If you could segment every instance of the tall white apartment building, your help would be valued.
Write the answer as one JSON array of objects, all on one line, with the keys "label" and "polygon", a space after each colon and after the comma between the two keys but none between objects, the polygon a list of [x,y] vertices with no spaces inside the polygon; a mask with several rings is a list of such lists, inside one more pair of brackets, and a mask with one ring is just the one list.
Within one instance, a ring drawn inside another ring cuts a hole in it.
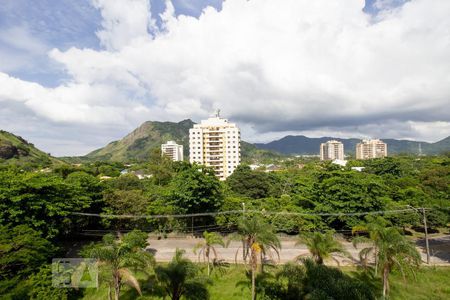
[{"label": "tall white apartment building", "polygon": [[387,144],[378,139],[375,139],[371,140],[362,140],[362,142],[357,144],[356,147],[356,159],[366,159],[379,158],[386,157],[387,155]]},{"label": "tall white apartment building", "polygon": [[169,141],[166,143],[161,145],[161,154],[168,157],[174,161],[182,161],[183,159],[183,146],[178,144],[174,141]]},{"label": "tall white apartment building", "polygon": [[320,159],[323,160],[344,160],[344,147],[343,143],[335,140],[331,140],[324,143],[323,142],[320,146]]},{"label": "tall white apartment building", "polygon": [[230,176],[240,163],[241,158],[240,153],[240,131],[236,124],[227,122],[228,120],[220,117],[219,110],[214,116],[202,121],[189,130],[190,152],[190,162],[204,165],[213,168],[217,177],[221,180],[225,180],[229,176]]}]

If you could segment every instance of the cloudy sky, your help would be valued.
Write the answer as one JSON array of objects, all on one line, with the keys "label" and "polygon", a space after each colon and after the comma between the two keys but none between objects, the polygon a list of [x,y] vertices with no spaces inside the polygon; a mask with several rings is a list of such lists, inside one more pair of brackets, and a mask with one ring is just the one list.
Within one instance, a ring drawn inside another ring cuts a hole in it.
[{"label": "cloudy sky", "polygon": [[253,142],[264,142],[290,134],[304,134],[309,136],[366,137],[397,138],[436,141],[450,135],[450,0],[231,0],[114,0],[2,0],[0,7],[0,128],[22,136],[53,155],[81,155],[122,137],[146,120],[179,121],[188,118],[198,121],[220,108],[224,116],[239,124],[244,139]]}]

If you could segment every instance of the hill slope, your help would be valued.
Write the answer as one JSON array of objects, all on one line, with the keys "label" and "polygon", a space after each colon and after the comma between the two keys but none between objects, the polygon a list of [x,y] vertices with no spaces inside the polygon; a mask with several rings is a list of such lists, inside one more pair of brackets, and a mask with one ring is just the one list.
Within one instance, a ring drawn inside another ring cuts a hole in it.
[{"label": "hill slope", "polygon": [[[329,137],[313,138],[309,138],[302,135],[297,136],[287,136],[275,141],[270,142],[265,144],[261,143],[255,144],[256,147],[262,149],[270,150],[289,155],[294,154],[304,154],[308,155],[319,154],[320,144],[330,140],[336,140],[341,141],[344,145],[345,153],[355,155],[355,148],[360,139],[348,138],[350,139],[345,139]],[[422,154],[438,154],[446,151],[450,151],[450,136],[444,139],[435,143],[431,143],[416,141],[389,139],[381,139],[388,144],[388,154],[396,154],[400,153],[419,154],[419,147],[422,147]]]},{"label": "hill slope", "polygon": [[[104,147],[96,150],[86,155],[85,158],[92,160],[108,160],[124,162],[135,161],[143,161],[148,160],[152,149],[158,147],[163,143],[169,140],[173,140],[184,146],[184,151],[185,159],[188,159],[189,151],[189,130],[195,123],[189,119],[177,123],[173,122],[166,122],[148,121],[144,123],[139,127],[119,141],[115,141],[110,143]],[[242,141],[241,145],[242,156],[243,160],[262,159],[279,155],[266,150],[257,149],[254,145]]]},{"label": "hill slope", "polygon": [[148,121],[144,123],[121,140],[112,142],[102,148],[96,150],[86,155],[86,158],[100,160],[125,161],[132,161],[134,160],[141,161],[149,159],[151,149],[158,147],[163,143],[169,140],[173,140],[184,146],[184,154],[187,155],[189,150],[188,146],[189,144],[189,130],[195,123],[188,119],[177,123],[171,122],[164,122]]},{"label": "hill slope", "polygon": [[0,130],[0,164],[24,164],[29,163],[38,165],[43,166],[47,166],[53,164],[59,164],[63,162],[38,149],[31,143],[20,137],[6,131]]},{"label": "hill slope", "polygon": [[450,151],[450,136],[448,137],[443,139],[439,141],[434,143],[430,143],[422,144],[422,148],[425,154],[437,154],[441,153],[448,152]]}]

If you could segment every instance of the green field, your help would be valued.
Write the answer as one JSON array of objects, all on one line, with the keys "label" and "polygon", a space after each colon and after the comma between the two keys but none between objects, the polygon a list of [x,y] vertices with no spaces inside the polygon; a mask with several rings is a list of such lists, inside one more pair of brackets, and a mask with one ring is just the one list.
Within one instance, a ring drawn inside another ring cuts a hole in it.
[{"label": "green field", "polygon": [[[411,275],[404,281],[400,273],[393,273],[391,279],[391,292],[390,299],[394,299],[423,300],[427,299],[439,300],[450,299],[450,267],[422,267],[416,274],[415,278]],[[213,282],[209,287],[210,295],[210,299],[215,300],[237,300],[250,299],[250,292],[249,285],[245,284],[246,280],[243,267],[231,265],[226,271],[220,274],[213,274],[211,278]],[[143,292],[143,296],[139,296],[135,291],[127,287],[123,288],[120,299],[128,300],[135,299],[165,299],[151,294],[155,293],[151,283],[153,279],[147,280],[148,277],[140,274],[140,281]],[[86,289],[83,299],[88,300],[107,299],[107,287],[103,284],[98,290],[94,289]],[[343,270],[348,273],[352,273],[356,269],[347,267]],[[381,282],[376,283],[381,286]]]}]

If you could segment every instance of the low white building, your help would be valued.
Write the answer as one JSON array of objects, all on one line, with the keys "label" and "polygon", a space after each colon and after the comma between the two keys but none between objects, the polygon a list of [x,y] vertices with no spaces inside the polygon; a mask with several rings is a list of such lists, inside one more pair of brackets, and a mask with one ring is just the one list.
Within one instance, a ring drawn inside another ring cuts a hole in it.
[{"label": "low white building", "polygon": [[362,172],[365,168],[366,167],[351,167],[351,170],[358,171],[358,172]]},{"label": "low white building", "polygon": [[331,162],[334,164],[339,165],[345,167],[347,165],[348,161],[339,159],[336,159]]},{"label": "low white building", "polygon": [[166,143],[161,145],[161,154],[164,156],[168,157],[174,161],[183,161],[183,146],[178,144],[174,141],[169,141]]}]

